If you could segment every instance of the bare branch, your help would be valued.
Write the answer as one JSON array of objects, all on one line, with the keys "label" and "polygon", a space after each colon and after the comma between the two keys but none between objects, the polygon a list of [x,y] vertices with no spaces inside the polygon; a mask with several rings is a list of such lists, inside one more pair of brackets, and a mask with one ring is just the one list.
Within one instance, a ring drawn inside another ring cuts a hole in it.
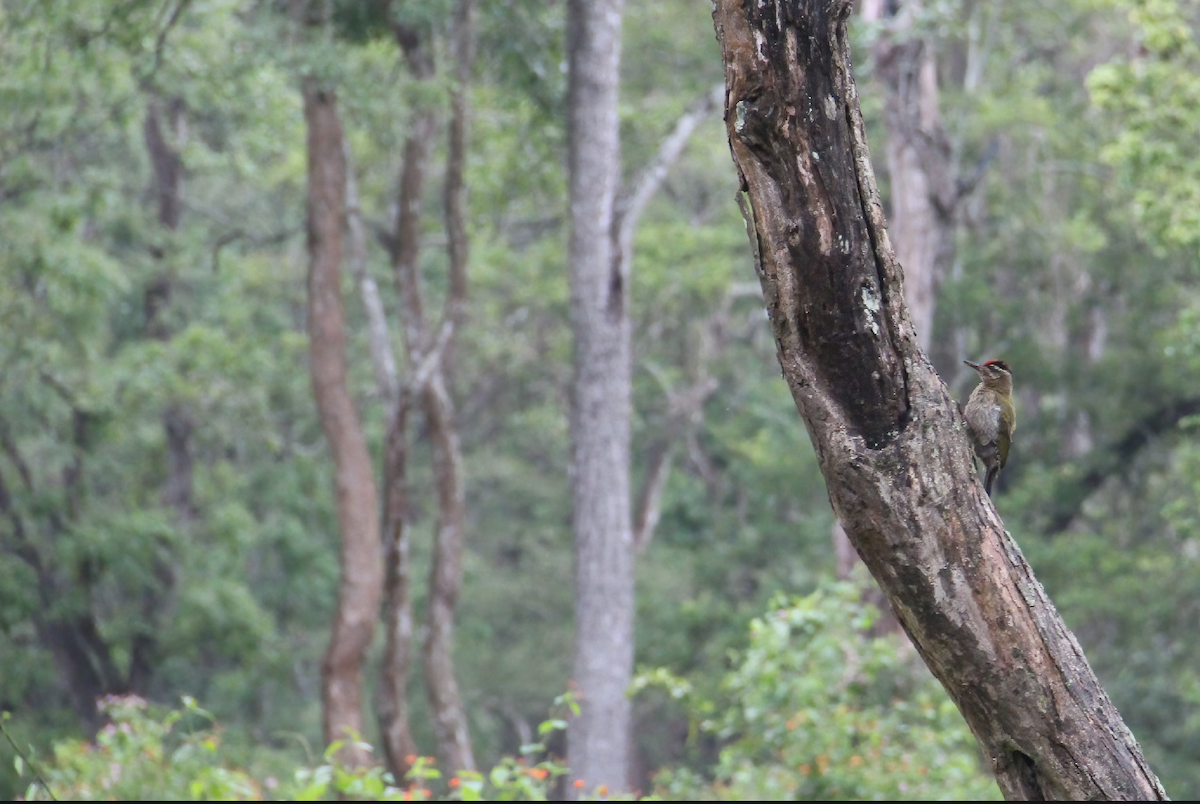
[{"label": "bare branch", "polygon": [[633,527],[634,547],[638,553],[643,552],[648,546],[654,535],[660,515],[661,500],[673,464],[674,438],[659,445],[655,450],[651,459],[635,511]]},{"label": "bare branch", "polygon": [[399,388],[395,358],[392,348],[388,323],[377,285],[367,269],[367,238],[361,208],[350,145],[347,139],[344,143],[346,159],[346,213],[349,238],[348,248],[351,270],[358,286],[367,316],[369,344],[373,367],[380,395],[389,411],[396,405]]},{"label": "bare branch", "polygon": [[719,110],[724,99],[724,84],[714,87],[677,119],[673,132],[663,140],[654,159],[644,168],[630,193],[617,201],[614,218],[618,228],[616,233],[619,259],[630,261],[633,239],[640,216],[648,202],[660,188],[669,170],[678,159],[695,131],[703,121]]}]

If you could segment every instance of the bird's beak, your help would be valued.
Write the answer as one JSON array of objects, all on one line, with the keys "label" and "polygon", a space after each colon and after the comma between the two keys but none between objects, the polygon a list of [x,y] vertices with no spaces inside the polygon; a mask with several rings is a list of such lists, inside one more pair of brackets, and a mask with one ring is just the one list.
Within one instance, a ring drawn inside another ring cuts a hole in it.
[{"label": "bird's beak", "polygon": [[980,365],[964,359],[964,363],[977,371],[981,370],[980,369]]}]

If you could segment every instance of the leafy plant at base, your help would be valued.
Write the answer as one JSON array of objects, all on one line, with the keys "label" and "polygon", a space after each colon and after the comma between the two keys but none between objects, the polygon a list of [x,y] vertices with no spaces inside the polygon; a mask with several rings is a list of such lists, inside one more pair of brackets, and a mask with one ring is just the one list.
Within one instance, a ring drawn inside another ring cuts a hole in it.
[{"label": "leafy plant at base", "polygon": [[[892,636],[874,637],[868,633],[878,611],[860,601],[859,589],[849,583],[827,583],[808,597],[775,596],[767,613],[751,622],[749,647],[739,655],[723,686],[729,701],[712,716],[700,715],[699,728],[730,742],[722,749],[712,782],[687,769],[665,771],[656,777],[657,792],[665,798],[752,799],[996,799],[999,792],[993,780],[981,768],[976,743],[944,690]],[[634,686],[666,686],[677,698],[690,699],[690,687],[662,670],[641,675]],[[688,701],[695,712],[713,711],[713,705]]]},{"label": "leafy plant at base", "polygon": [[[337,740],[325,750],[321,766],[296,770],[292,784],[281,784],[272,778],[260,781],[228,762],[220,751],[220,731],[209,714],[186,696],[181,710],[170,710],[160,717],[152,716],[147,702],[135,696],[111,696],[102,702],[102,709],[112,722],[101,730],[94,744],[75,739],[54,744],[54,762],[39,770],[38,782],[26,789],[27,800],[59,799],[200,800],[261,800],[267,795],[278,800],[314,801],[334,798],[358,800],[425,801],[437,798],[430,783],[443,778],[431,757],[411,757],[405,786],[399,786],[381,765],[347,769],[335,759],[345,743]],[[555,732],[566,728],[566,719],[554,717],[539,724],[539,741],[520,747],[521,757],[504,757],[488,774],[461,770],[447,782],[447,800],[547,801],[556,780],[569,772],[549,751],[547,743]],[[556,699],[556,707],[578,713],[578,707],[569,693]],[[26,757],[18,753],[16,768],[22,773],[33,768]],[[598,788],[596,798],[607,798],[605,789]],[[176,727],[182,722],[191,727],[185,731]]]},{"label": "leafy plant at base", "polygon": [[[94,744],[74,739],[55,744],[53,765],[43,769],[49,787],[59,800],[119,799],[124,800],[178,799],[183,800],[247,800],[263,798],[263,786],[243,771],[225,764],[219,754],[220,732],[214,728],[195,729],[183,734],[174,728],[179,722],[210,722],[212,717],[189,698],[183,698],[184,709],[171,711],[160,720],[149,716],[146,702],[136,696],[111,696],[101,702],[100,707],[112,721],[99,732]],[[31,800],[46,798],[45,789],[31,786],[25,795]]]}]

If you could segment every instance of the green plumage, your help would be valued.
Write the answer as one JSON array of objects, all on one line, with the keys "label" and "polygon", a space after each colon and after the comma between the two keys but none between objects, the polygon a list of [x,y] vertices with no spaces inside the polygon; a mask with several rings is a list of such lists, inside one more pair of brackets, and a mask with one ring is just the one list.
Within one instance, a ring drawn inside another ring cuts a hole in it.
[{"label": "green plumage", "polygon": [[1012,440],[1012,435],[1015,430],[1015,408],[1011,394],[999,396],[1000,411],[1000,423],[997,443],[999,451],[999,465],[1002,469],[1006,464]]},{"label": "green plumage", "polygon": [[986,492],[991,495],[993,482],[1007,462],[1015,426],[1015,410],[1012,393],[1012,376],[1007,364],[999,360],[993,360],[981,365],[964,361],[980,374],[981,382],[973,391],[963,412],[976,455],[983,464],[986,470],[984,483]]}]

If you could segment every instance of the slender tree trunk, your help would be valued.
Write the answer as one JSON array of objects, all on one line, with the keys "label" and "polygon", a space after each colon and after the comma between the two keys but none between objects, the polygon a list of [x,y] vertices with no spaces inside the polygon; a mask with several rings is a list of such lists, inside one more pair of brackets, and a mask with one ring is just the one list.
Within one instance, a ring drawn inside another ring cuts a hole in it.
[{"label": "slender tree trunk", "polygon": [[386,433],[383,466],[383,505],[382,530],[384,557],[384,626],[385,640],[377,692],[376,712],[385,764],[396,780],[403,780],[411,766],[410,758],[418,752],[410,730],[407,688],[409,677],[413,631],[409,521],[410,516],[407,480],[408,417],[411,401],[408,388],[401,388],[387,320],[377,285],[367,270],[367,237],[349,150],[347,146],[347,229],[350,239],[351,264],[368,319],[369,344],[378,391],[384,406]]},{"label": "slender tree trunk", "polygon": [[571,228],[570,246],[571,320],[575,338],[573,396],[571,413],[573,512],[576,554],[575,643],[573,682],[581,710],[568,729],[569,764],[574,779],[583,779],[587,790],[605,784],[614,792],[627,790],[631,719],[630,703],[625,693],[632,676],[634,599],[633,546],[630,494],[631,343],[628,265],[613,248],[614,201],[620,177],[617,109],[622,0],[571,0],[568,12],[569,85],[569,157]]},{"label": "slender tree trunk", "polygon": [[449,770],[476,770],[466,713],[454,670],[452,651],[455,612],[462,581],[462,555],[466,521],[465,492],[462,455],[448,373],[454,339],[463,320],[467,289],[468,234],[466,228],[466,193],[465,174],[468,109],[467,92],[471,76],[473,53],[473,0],[459,0],[454,24],[455,84],[451,94],[451,113],[444,194],[445,220],[450,279],[443,324],[444,344],[431,344],[429,348],[440,351],[429,381],[422,390],[422,405],[433,443],[433,465],[439,505],[439,514],[427,602],[427,624],[423,655],[424,671],[441,752]]},{"label": "slender tree trunk", "polygon": [[411,598],[411,575],[408,490],[407,485],[407,421],[411,402],[406,388],[398,394],[387,433],[384,464],[385,507],[384,512],[385,564],[385,645],[381,668],[378,698],[378,717],[385,760],[395,779],[403,780],[411,766],[410,758],[418,752],[410,730],[407,688],[411,663],[411,650],[414,628]]},{"label": "slender tree trunk", "polygon": [[407,690],[411,660],[413,628],[407,472],[407,423],[411,400],[408,388],[401,388],[387,320],[378,288],[367,267],[367,238],[349,149],[347,145],[347,230],[352,268],[368,320],[369,345],[379,396],[383,402],[386,433],[383,466],[383,506],[382,531],[384,558],[384,626],[385,640],[377,692],[376,712],[385,764],[398,781],[405,778],[417,749],[410,729]]},{"label": "slender tree trunk", "polygon": [[850,67],[846,22],[850,1],[718,0],[713,13],[726,67],[726,120],[733,158],[750,201],[748,215],[754,251],[783,372],[812,438],[835,511],[922,657],[953,698],[983,748],[1005,797],[1016,799],[1163,799],[1165,793],[1031,570],[974,475],[971,452],[958,409],[922,352],[904,301],[902,275],[889,242]]},{"label": "slender tree trunk", "polygon": [[[182,189],[184,170],[180,149],[187,140],[183,101],[175,100],[165,104],[158,98],[150,97],[143,132],[153,172],[152,193],[156,201],[158,221],[167,239],[179,229],[182,213]],[[193,489],[193,462],[191,446],[195,423],[186,406],[172,402],[162,414],[167,458],[167,474],[162,491],[162,501],[173,510],[177,525],[185,525],[196,517]],[[143,295],[147,334],[154,339],[168,341],[173,336],[168,314],[174,283],[170,266],[161,266]],[[129,687],[134,693],[145,694],[150,683],[158,640],[153,629],[144,626],[132,639],[130,656]],[[154,571],[159,588],[143,593],[142,612],[145,623],[154,623],[161,615],[165,598],[170,594],[176,583],[174,567],[156,557]],[[151,251],[158,260],[165,261],[167,250],[158,246]],[[164,133],[164,116],[171,137]]]},{"label": "slender tree trunk", "polygon": [[[430,431],[439,511],[426,611],[427,625],[422,654],[425,681],[443,766],[451,770],[475,770],[466,714],[453,666],[453,624],[462,575],[461,558],[466,517],[461,454],[453,403],[445,377],[445,354],[465,304],[467,243],[465,228],[465,187],[464,182],[466,115],[465,87],[460,87],[453,97],[445,204],[451,266],[450,286],[441,331],[435,333],[425,315],[419,267],[422,198],[436,116],[432,109],[418,109],[406,144],[396,223],[394,266],[401,297],[406,349],[409,363],[409,391],[418,397]],[[417,30],[397,25],[394,31],[415,78],[426,81],[433,77],[434,65],[427,37]],[[460,7],[455,27],[470,24],[471,10],[469,2]],[[469,45],[464,51],[462,39],[470,34],[469,26],[465,34],[460,31],[456,48],[469,58]]]},{"label": "slender tree trunk", "polygon": [[[415,397],[421,392],[414,378],[427,337],[418,271],[421,224],[421,198],[436,118],[431,108],[416,109],[404,149],[397,212],[391,255],[400,301],[400,320],[408,366],[406,378],[400,382],[387,437],[384,473],[386,488],[385,520],[387,577],[385,622],[386,642],[381,670],[379,717],[387,765],[397,779],[403,779],[417,750],[410,730],[407,690],[412,663],[414,626],[412,598],[410,513],[407,484],[408,420]],[[409,28],[397,25],[393,32],[415,78],[425,81],[433,76],[433,61],[419,33]]]},{"label": "slender tree trunk", "polygon": [[462,552],[465,523],[465,499],[462,471],[462,458],[452,400],[440,370],[435,370],[422,394],[422,405],[433,443],[433,466],[438,498],[439,514],[430,577],[426,616],[427,625],[423,653],[423,667],[441,756],[447,768],[454,771],[476,769],[465,710],[455,675],[452,654],[454,617],[462,579]]},{"label": "slender tree trunk", "polygon": [[451,338],[444,351],[442,364],[449,386],[453,389],[455,338],[463,322],[464,309],[467,297],[469,240],[466,226],[467,216],[467,195],[465,178],[470,109],[468,96],[474,62],[474,28],[475,0],[459,0],[455,13],[453,51],[455,68],[451,102],[444,195],[444,210],[449,262],[449,292],[447,302],[447,319],[453,326]]},{"label": "slender tree trunk", "polygon": [[346,182],[343,140],[334,91],[319,88],[313,78],[304,84],[304,108],[307,127],[308,171],[309,327],[311,371],[314,397],[335,464],[335,493],[341,537],[341,576],[336,615],[322,668],[323,726],[325,741],[348,740],[338,757],[349,766],[368,765],[371,756],[353,744],[363,732],[362,691],[362,666],[372,637],[382,592],[378,504],[372,464],[355,405],[347,389],[344,319],[340,282]]},{"label": "slender tree trunk", "polygon": [[[880,36],[874,47],[874,58],[885,89],[885,112],[886,150],[892,190],[892,211],[889,232],[897,257],[904,271],[905,299],[912,317],[920,347],[928,353],[932,341],[937,293],[954,259],[954,232],[957,202],[951,141],[940,120],[936,63],[932,43],[928,38],[909,36],[900,40],[891,33]],[[921,7],[909,0],[895,19],[908,28],[907,19]]]}]

